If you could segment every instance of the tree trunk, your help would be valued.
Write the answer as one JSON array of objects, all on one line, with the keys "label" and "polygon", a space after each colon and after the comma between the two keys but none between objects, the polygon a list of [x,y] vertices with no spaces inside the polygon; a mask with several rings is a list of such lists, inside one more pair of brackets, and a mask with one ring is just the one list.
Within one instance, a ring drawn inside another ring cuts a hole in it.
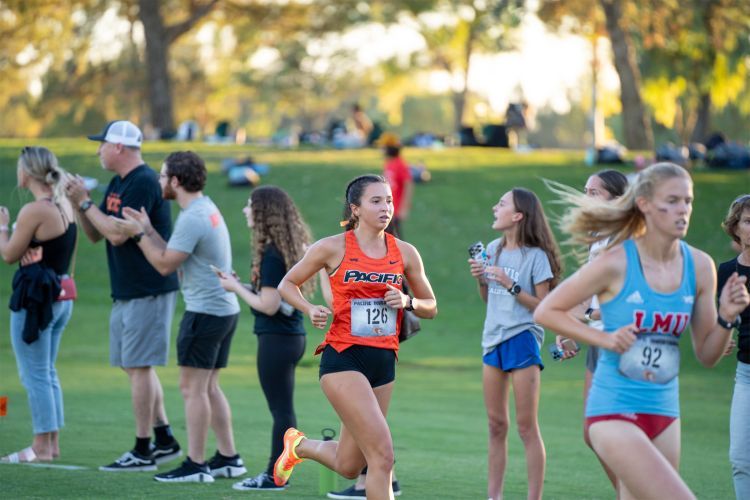
[{"label": "tree trunk", "polygon": [[171,82],[168,70],[168,55],[170,42],[167,29],[160,14],[160,2],[156,0],[139,0],[139,17],[144,27],[146,50],[146,60],[149,102],[150,106],[150,122],[157,129],[160,138],[168,138],[173,136],[175,132],[171,86]]},{"label": "tree trunk", "polygon": [[711,131],[711,115],[712,103],[710,95],[710,88],[713,81],[713,72],[717,56],[715,41],[716,36],[713,22],[717,7],[715,0],[703,0],[700,5],[703,25],[707,42],[707,46],[703,53],[703,64],[694,66],[696,73],[694,77],[700,86],[700,96],[696,113],[697,117],[695,125],[690,136],[692,142],[704,142],[708,137]]},{"label": "tree trunk", "polygon": [[149,101],[151,110],[151,122],[158,131],[160,138],[172,138],[176,131],[174,123],[171,81],[168,69],[169,49],[172,43],[189,30],[202,18],[208,14],[219,0],[210,0],[205,3],[200,3],[195,0],[189,1],[189,11],[186,18],[180,22],[170,25],[165,25],[160,12],[161,0],[139,0],[139,17],[144,27],[146,47],[146,59]]},{"label": "tree trunk", "polygon": [[472,22],[469,28],[465,45],[464,46],[464,80],[462,89],[454,93],[453,99],[455,117],[454,129],[459,133],[463,125],[463,117],[468,89],[468,80],[470,65],[470,60],[476,35],[476,28],[475,22]]},{"label": "tree trunk", "polygon": [[600,0],[605,13],[607,29],[613,50],[615,67],[620,79],[622,112],[624,125],[625,139],[625,145],[631,149],[638,149],[649,150],[653,149],[653,135],[649,118],[646,112],[640,93],[640,82],[641,76],[636,60],[635,50],[628,34],[622,27],[622,6],[620,0]]},{"label": "tree trunk", "polygon": [[711,132],[711,98],[709,93],[705,93],[701,95],[697,112],[697,117],[695,125],[691,135],[691,142],[698,142],[703,143],[708,137]]}]

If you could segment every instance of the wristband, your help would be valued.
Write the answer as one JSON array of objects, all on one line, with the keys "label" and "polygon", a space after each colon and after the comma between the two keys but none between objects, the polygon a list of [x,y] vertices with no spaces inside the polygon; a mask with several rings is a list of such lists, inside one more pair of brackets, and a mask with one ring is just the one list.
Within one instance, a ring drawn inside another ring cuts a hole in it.
[{"label": "wristband", "polygon": [[88,199],[82,203],[79,208],[79,213],[84,213],[93,205],[93,201],[90,199]]},{"label": "wristband", "polygon": [[131,237],[131,238],[135,243],[139,243],[145,234],[143,231],[142,231],[137,234]]},{"label": "wristband", "polygon": [[405,309],[403,310],[410,311],[414,311],[413,301],[413,297],[409,296],[409,301],[407,306],[403,308]]},{"label": "wristband", "polygon": [[717,313],[717,322],[722,328],[730,330],[737,328],[741,325],[741,317],[738,315],[733,322],[727,321],[719,315]]}]

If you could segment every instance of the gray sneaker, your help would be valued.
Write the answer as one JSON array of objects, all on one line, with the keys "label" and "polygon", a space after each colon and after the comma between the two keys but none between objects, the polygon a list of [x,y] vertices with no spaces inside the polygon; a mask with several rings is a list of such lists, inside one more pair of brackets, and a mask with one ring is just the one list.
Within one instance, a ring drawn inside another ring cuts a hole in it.
[{"label": "gray sneaker", "polygon": [[123,454],[122,456],[112,463],[108,465],[99,467],[100,471],[116,472],[133,471],[152,471],[157,470],[156,463],[153,457],[146,457],[138,454],[134,449]]}]

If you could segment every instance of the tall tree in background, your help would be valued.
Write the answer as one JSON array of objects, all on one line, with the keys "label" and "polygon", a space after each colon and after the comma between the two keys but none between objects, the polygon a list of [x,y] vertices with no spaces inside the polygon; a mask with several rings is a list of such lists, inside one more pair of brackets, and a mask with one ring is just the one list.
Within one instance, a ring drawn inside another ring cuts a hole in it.
[{"label": "tall tree in background", "polygon": [[421,33],[427,42],[428,50],[431,59],[430,63],[434,68],[446,71],[456,83],[453,89],[454,119],[456,132],[462,127],[467,98],[471,56],[478,52],[496,53],[513,47],[512,29],[519,26],[523,12],[523,0],[444,0],[436,4],[436,11],[452,21],[435,26],[425,19],[420,19]]},{"label": "tall tree in background", "polygon": [[651,8],[638,17],[644,50],[646,81],[645,94],[656,111],[656,120],[674,129],[683,143],[705,141],[713,130],[711,117],[714,111],[722,109],[748,91],[748,70],[747,55],[750,50],[750,3],[730,0],[691,0],[677,4],[664,0],[647,3]]},{"label": "tall tree in background", "polygon": [[[230,79],[242,93],[231,98],[240,101],[241,116],[237,118],[241,123],[250,122],[257,128],[259,115],[295,118],[294,122],[305,130],[323,130],[330,120],[343,118],[338,112],[346,107],[347,116],[351,103],[360,102],[367,108],[370,102],[374,102],[379,87],[378,78],[386,73],[378,68],[364,68],[356,53],[361,47],[343,43],[343,38],[362,27],[387,27],[403,16],[413,17],[434,6],[435,0],[408,0],[363,2],[359,0],[318,0],[314,2],[227,2],[223,4],[224,15],[220,21],[232,30],[237,40],[234,60],[229,71]],[[256,50],[275,55],[269,57],[264,67],[249,64],[249,60]]]},{"label": "tall tree in background", "polygon": [[184,18],[171,24],[165,24],[162,14],[162,0],[139,0],[139,16],[144,28],[146,47],[146,62],[151,124],[158,130],[162,138],[171,137],[175,132],[172,86],[169,70],[169,50],[171,45],[181,36],[190,30],[215,7],[219,0],[210,0],[203,2],[196,0],[189,0]]},{"label": "tall tree in background", "polygon": [[638,63],[637,52],[632,33],[634,27],[628,16],[624,16],[622,0],[541,0],[539,16],[547,25],[554,29],[559,29],[564,25],[570,27],[570,23],[565,23],[567,19],[574,20],[573,31],[582,34],[599,34],[603,23],[612,47],[614,63],[620,82],[620,96],[625,145],[632,149],[653,149],[653,135],[650,119],[641,95],[641,74]]},{"label": "tall tree in background", "polygon": [[[71,0],[63,10],[57,2],[49,0],[11,0],[0,3],[0,81],[0,110],[0,136],[33,136],[43,132],[45,119],[51,109],[37,109],[37,101],[45,88],[44,83],[50,74],[66,74],[69,95],[75,94],[75,87],[72,82],[77,80],[87,63],[86,56],[90,46],[91,33],[98,18],[106,9],[99,0]],[[69,112],[70,104],[63,109],[62,113]]]},{"label": "tall tree in background", "polygon": [[627,30],[623,12],[621,0],[601,0],[601,5],[605,13],[606,25],[613,50],[615,67],[619,76],[625,139],[626,147],[633,149],[653,149],[654,145],[651,124],[647,114],[641,94],[641,75],[637,60],[637,55],[630,35]]}]

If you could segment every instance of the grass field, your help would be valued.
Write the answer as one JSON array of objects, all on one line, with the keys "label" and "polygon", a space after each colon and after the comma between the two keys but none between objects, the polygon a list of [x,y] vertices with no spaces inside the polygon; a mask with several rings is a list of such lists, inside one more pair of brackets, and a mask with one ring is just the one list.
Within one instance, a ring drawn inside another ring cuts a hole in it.
[{"label": "grass field", "polygon": [[[431,183],[417,186],[413,211],[405,226],[406,236],[420,251],[438,299],[439,313],[435,321],[423,322],[423,331],[401,348],[398,377],[389,419],[394,437],[398,475],[406,498],[486,498],[486,421],[482,402],[480,344],[484,309],[466,265],[467,246],[476,240],[491,241],[491,205],[512,186],[525,186],[539,193],[549,214],[559,210],[541,183],[544,177],[581,187],[592,170],[583,166],[581,152],[537,152],[522,155],[503,150],[455,149],[428,152],[406,149],[408,160],[426,162],[434,177]],[[63,338],[58,367],[64,389],[67,424],[61,434],[61,464],[83,466],[85,470],[64,470],[23,466],[0,466],[0,496],[6,498],[39,497],[74,498],[150,497],[171,498],[200,497],[317,498],[318,464],[300,464],[286,493],[242,493],[231,490],[231,481],[223,480],[210,485],[174,485],[155,483],[149,473],[111,474],[95,470],[132,446],[134,429],[126,376],[108,365],[109,282],[104,247],[80,240],[76,278],[80,295]],[[282,186],[294,197],[317,238],[338,232],[344,185],[353,176],[382,169],[378,151],[280,151],[194,144],[212,170],[206,191],[223,211],[232,236],[235,269],[245,276],[249,269],[249,236],[241,212],[249,193],[246,188],[229,188],[219,172],[220,159],[248,154],[273,167],[262,182]],[[682,474],[700,499],[733,498],[728,452],[728,416],[735,359],[724,359],[717,368],[708,371],[697,364],[689,340],[684,341],[681,386],[683,426]],[[552,499],[613,498],[612,492],[595,459],[581,440],[583,356],[560,365],[545,355],[540,412],[541,427],[548,454],[545,497]],[[245,307],[222,384],[233,408],[236,443],[252,475],[260,471],[267,459],[270,442],[270,418],[255,372],[256,339],[252,333],[252,315]],[[696,171],[695,206],[688,241],[709,252],[718,263],[732,256],[728,240],[718,226],[731,199],[750,188],[748,172]],[[9,340],[7,303],[14,267],[2,265],[0,269],[0,394],[9,396],[8,415],[0,420],[0,455],[29,445],[31,430],[25,392],[20,384]],[[297,375],[296,405],[300,428],[314,437],[325,426],[339,426],[317,383],[317,360],[311,353],[323,336],[308,325],[308,349]],[[95,143],[78,140],[39,141],[53,150],[68,170],[97,178],[105,185],[111,175],[99,168]],[[13,217],[29,196],[14,188],[16,160],[23,141],[0,141],[0,204],[9,206]],[[159,369],[170,419],[179,440],[186,445],[185,422],[173,347],[169,366]],[[523,446],[512,429],[505,491],[507,498],[525,498],[526,486]],[[168,152],[183,146],[167,143],[147,143],[144,158],[156,168]],[[565,268],[576,268],[569,258]]]}]

